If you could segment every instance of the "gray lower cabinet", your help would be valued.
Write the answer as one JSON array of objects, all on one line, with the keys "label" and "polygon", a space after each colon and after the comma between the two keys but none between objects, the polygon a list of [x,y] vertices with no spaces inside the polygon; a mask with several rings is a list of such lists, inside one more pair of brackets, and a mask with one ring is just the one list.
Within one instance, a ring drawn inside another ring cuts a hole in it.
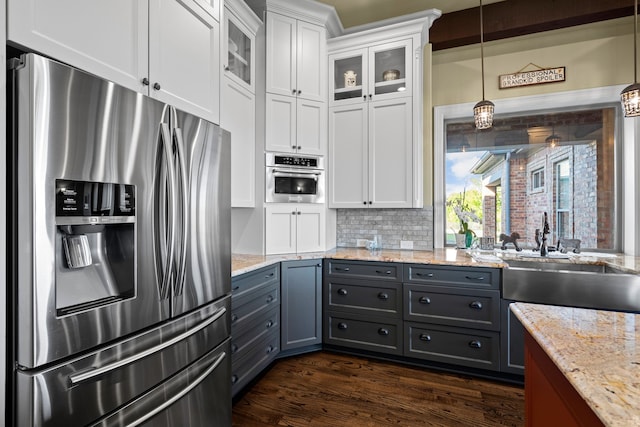
[{"label": "gray lower cabinet", "polygon": [[289,353],[293,350],[306,349],[322,345],[322,260],[311,260],[287,261],[281,263],[281,290],[282,294],[281,311],[282,322],[281,331],[281,350]]},{"label": "gray lower cabinet", "polygon": [[524,327],[509,308],[509,304],[516,301],[502,300],[501,303],[502,328],[501,337],[501,371],[514,374],[524,375],[524,341],[525,331]]},{"label": "gray lower cabinet", "polygon": [[232,322],[231,326],[232,392],[234,396],[274,360],[280,350],[280,265],[270,266],[232,278]]},{"label": "gray lower cabinet", "polygon": [[403,355],[402,312],[402,264],[375,262],[326,259],[325,264],[323,286],[323,303],[324,319],[323,342],[329,345],[395,355]]},{"label": "gray lower cabinet", "polygon": [[428,266],[407,264],[404,269],[403,295],[404,299],[404,355],[408,357],[496,371],[500,369],[500,269],[447,266]]}]

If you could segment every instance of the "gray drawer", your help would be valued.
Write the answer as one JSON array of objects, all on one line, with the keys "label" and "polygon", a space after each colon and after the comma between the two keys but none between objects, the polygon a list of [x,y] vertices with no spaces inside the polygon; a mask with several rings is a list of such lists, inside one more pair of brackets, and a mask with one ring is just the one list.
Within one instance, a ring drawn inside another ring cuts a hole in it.
[{"label": "gray drawer", "polygon": [[280,346],[280,338],[279,331],[275,330],[267,335],[261,340],[248,352],[241,358],[237,360],[232,360],[232,374],[231,372],[232,395],[236,394],[272,362],[279,352]]},{"label": "gray drawer", "polygon": [[490,370],[499,370],[499,336],[497,332],[473,330],[426,324],[405,323],[405,335],[404,339],[405,345],[405,356],[427,360]]},{"label": "gray drawer", "polygon": [[273,283],[267,287],[251,293],[251,299],[248,299],[241,304],[232,299],[231,330],[232,335],[237,335],[242,334],[244,330],[249,329],[254,327],[253,319],[257,318],[262,313],[269,310],[273,307],[279,307],[280,303],[279,290],[280,286],[279,283]]},{"label": "gray drawer", "polygon": [[237,300],[241,300],[252,290],[267,286],[273,283],[279,283],[280,279],[280,268],[279,263],[274,265],[262,268],[258,270],[240,275],[232,278],[232,298],[234,302]]},{"label": "gray drawer", "polygon": [[377,352],[397,355],[401,355],[403,351],[402,342],[402,320],[395,321],[391,319],[377,319],[354,315],[344,317],[342,313],[329,313],[325,317],[327,323],[323,331],[324,335],[324,342],[330,344],[358,349],[369,350]]},{"label": "gray drawer", "polygon": [[374,278],[378,280],[402,281],[402,264],[394,263],[389,263],[362,261],[350,261],[329,259],[325,261],[325,274],[329,275],[364,279],[365,278]]},{"label": "gray drawer", "polygon": [[362,280],[352,280],[341,278],[330,277],[324,281],[324,296],[323,301],[325,310],[366,314],[369,313],[377,316],[392,317],[400,318],[402,311],[402,287],[401,283],[368,281]]},{"label": "gray drawer", "polygon": [[255,343],[274,330],[280,331],[280,311],[278,306],[275,306],[270,309],[262,311],[250,322],[252,326],[247,329],[244,333],[237,335],[232,334],[231,350],[232,360],[236,360],[241,358],[254,347]]},{"label": "gray drawer", "polygon": [[404,272],[405,270],[404,281],[406,282],[448,286],[452,285],[466,287],[491,289],[500,290],[501,269],[491,268],[458,267],[446,266],[422,265],[416,264],[414,265],[405,265]]},{"label": "gray drawer", "polygon": [[404,319],[414,321],[500,331],[500,291],[494,290],[459,288],[446,288],[441,286],[404,284]]}]

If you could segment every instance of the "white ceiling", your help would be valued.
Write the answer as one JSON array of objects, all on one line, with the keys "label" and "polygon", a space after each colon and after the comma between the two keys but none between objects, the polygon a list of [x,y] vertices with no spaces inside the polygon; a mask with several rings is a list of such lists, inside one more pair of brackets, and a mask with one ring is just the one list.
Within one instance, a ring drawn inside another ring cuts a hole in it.
[{"label": "white ceiling", "polygon": [[[341,21],[344,28],[362,25],[381,20],[414,13],[433,8],[441,10],[442,14],[460,10],[477,7],[479,6],[479,0],[315,0],[334,7]],[[496,3],[505,0],[484,0],[483,5],[492,3]]]}]

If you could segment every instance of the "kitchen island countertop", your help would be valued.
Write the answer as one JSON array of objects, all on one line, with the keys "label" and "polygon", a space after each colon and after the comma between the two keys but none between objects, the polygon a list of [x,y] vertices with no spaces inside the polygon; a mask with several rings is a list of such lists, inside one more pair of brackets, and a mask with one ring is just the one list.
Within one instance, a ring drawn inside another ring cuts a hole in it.
[{"label": "kitchen island countertop", "polygon": [[605,425],[616,426],[640,425],[640,314],[607,311],[524,303],[514,303],[510,307],[522,324],[567,379],[573,387]]}]

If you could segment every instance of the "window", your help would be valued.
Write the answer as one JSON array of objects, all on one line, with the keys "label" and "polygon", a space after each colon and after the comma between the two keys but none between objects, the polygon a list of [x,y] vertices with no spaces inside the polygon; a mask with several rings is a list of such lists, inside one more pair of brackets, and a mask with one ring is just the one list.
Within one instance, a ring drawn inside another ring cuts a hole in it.
[{"label": "window", "polygon": [[531,192],[542,191],[544,190],[544,170],[545,169],[541,168],[536,170],[531,173]]},{"label": "window", "polygon": [[[535,248],[535,229],[539,228],[544,212],[548,213],[551,230],[549,243],[554,245],[560,237],[581,239],[581,247],[608,250],[620,250],[617,224],[613,219],[618,217],[617,175],[619,159],[615,154],[616,146],[615,130],[622,118],[618,104],[605,106],[552,112],[534,112],[505,117],[495,116],[493,129],[477,131],[471,118],[445,120],[445,150],[444,190],[445,202],[460,197],[464,188],[472,211],[477,214],[479,221],[468,226],[479,236],[497,236],[517,232],[521,237],[518,242],[523,247]],[[453,230],[457,230],[456,218],[447,211],[444,216],[445,246],[454,244]],[[552,134],[558,135],[561,141],[553,146],[545,141]]]}]

